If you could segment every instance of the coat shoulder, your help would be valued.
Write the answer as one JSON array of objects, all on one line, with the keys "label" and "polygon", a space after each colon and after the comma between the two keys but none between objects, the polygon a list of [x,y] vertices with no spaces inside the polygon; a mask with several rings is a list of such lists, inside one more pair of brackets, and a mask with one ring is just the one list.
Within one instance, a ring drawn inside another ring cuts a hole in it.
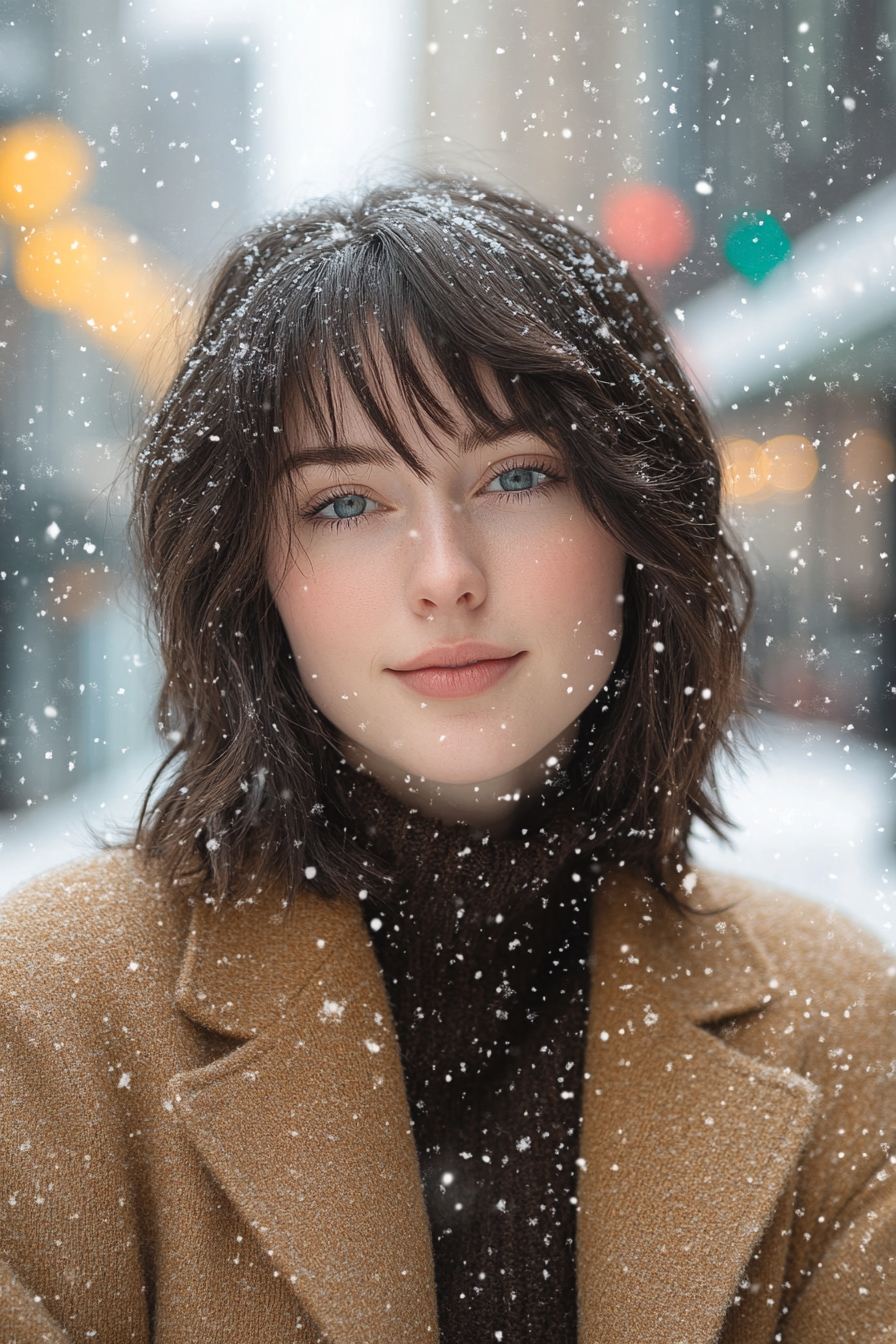
[{"label": "coat shoulder", "polygon": [[767,980],[761,1010],[728,1024],[723,1033],[732,1046],[803,1074],[820,1087],[828,1103],[848,1108],[852,1124],[860,1114],[872,1115],[891,1142],[896,1130],[896,955],[869,932],[835,909],[768,885],[706,874],[701,884],[715,906],[727,906],[722,916],[736,938],[746,940],[764,956]]},{"label": "coat shoulder", "polygon": [[92,981],[107,988],[141,973],[170,978],[180,960],[174,949],[182,949],[190,917],[190,897],[159,876],[141,854],[131,849],[114,849],[51,870],[27,882],[0,900],[0,994],[54,997],[54,988],[68,992],[74,976],[85,989]]},{"label": "coat shoulder", "polygon": [[896,999],[896,951],[886,948],[876,936],[837,909],[770,884],[709,872],[700,872],[699,886],[702,910],[713,910],[738,933],[745,935],[762,948],[779,984],[770,988],[811,986],[816,993],[845,999],[865,998],[869,993],[890,1000]]}]

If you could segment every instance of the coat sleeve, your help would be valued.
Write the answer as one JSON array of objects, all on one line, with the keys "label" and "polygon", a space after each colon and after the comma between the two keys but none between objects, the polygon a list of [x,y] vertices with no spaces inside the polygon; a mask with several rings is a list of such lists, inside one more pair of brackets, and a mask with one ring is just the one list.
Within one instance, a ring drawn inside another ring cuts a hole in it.
[{"label": "coat sleeve", "polygon": [[126,1150],[127,1128],[103,1036],[103,1013],[85,987],[80,948],[66,944],[57,927],[42,926],[39,904],[30,918],[27,900],[12,900],[0,917],[0,1339],[5,1344],[33,1344],[94,1337],[145,1344],[149,1337],[147,1306],[140,1261],[137,1201]]},{"label": "coat sleeve", "polygon": [[[778,1340],[782,1344],[896,1344],[896,955],[844,917],[813,904],[793,901],[786,925],[778,928],[766,911],[762,932],[773,950],[779,993],[776,1003],[747,1022],[732,1041],[776,1065],[785,1065],[811,1080],[818,1090],[818,1113],[775,1221],[767,1231],[741,1283],[741,1313],[752,1324],[745,1334],[733,1327],[731,1341]],[[765,1302],[777,1320],[768,1336],[758,1330]]]},{"label": "coat sleeve", "polygon": [[896,1339],[896,1168],[881,1167],[866,1190],[839,1214],[839,1228],[833,1235],[801,1295],[782,1323],[781,1344],[804,1344],[859,1340],[866,1344],[889,1344]]},{"label": "coat sleeve", "polygon": [[62,1344],[70,1338],[52,1318],[40,1297],[24,1286],[7,1264],[1,1264],[0,1269],[0,1327],[2,1338],[10,1344]]}]

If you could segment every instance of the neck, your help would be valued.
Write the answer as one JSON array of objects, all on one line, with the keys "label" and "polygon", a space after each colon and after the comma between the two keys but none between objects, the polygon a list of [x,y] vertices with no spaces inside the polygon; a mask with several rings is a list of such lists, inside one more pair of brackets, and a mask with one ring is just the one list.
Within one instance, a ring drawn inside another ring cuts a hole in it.
[{"label": "neck", "polygon": [[572,751],[577,736],[578,724],[574,723],[544,747],[540,753],[509,772],[481,782],[442,782],[410,774],[398,764],[364,749],[356,743],[345,740],[342,745],[346,761],[359,772],[372,775],[382,787],[409,808],[415,808],[422,814],[450,824],[462,823],[477,831],[487,831],[497,839],[508,835],[545,791]]}]

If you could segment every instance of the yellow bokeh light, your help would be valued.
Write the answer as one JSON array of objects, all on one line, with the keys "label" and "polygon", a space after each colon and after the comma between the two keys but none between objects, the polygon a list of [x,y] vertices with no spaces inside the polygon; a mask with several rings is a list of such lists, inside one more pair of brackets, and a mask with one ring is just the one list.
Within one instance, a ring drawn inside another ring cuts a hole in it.
[{"label": "yellow bokeh light", "polygon": [[848,485],[866,490],[872,490],[884,484],[896,468],[896,457],[892,443],[886,435],[875,429],[861,429],[844,445],[842,461],[844,479]]},{"label": "yellow bokeh light", "polygon": [[720,446],[723,471],[723,492],[728,498],[737,499],[746,498],[758,492],[766,482],[766,478],[760,467],[761,447],[755,440],[741,437],[732,437],[722,441]]},{"label": "yellow bokeh light", "polygon": [[81,296],[90,292],[107,261],[102,234],[91,227],[88,217],[71,216],[32,233],[24,240],[17,253],[16,278],[21,292],[33,305],[54,309],[75,304]]},{"label": "yellow bokeh light", "polygon": [[70,201],[83,186],[92,171],[92,156],[84,139],[68,126],[52,119],[40,117],[19,121],[0,130],[0,213],[11,225],[30,226],[40,225]]},{"label": "yellow bokeh light", "polygon": [[762,450],[762,463],[767,480],[777,490],[795,494],[804,490],[813,482],[818,470],[818,458],[812,443],[802,435],[788,434],[775,437],[764,444]]},{"label": "yellow bokeh light", "polygon": [[158,390],[164,387],[179,356],[179,342],[174,323],[174,289],[169,277],[151,265],[125,234],[98,212],[86,211],[53,222],[23,237],[16,254],[16,280],[23,295],[34,305],[67,313],[85,323],[110,352],[139,367],[145,383]]}]

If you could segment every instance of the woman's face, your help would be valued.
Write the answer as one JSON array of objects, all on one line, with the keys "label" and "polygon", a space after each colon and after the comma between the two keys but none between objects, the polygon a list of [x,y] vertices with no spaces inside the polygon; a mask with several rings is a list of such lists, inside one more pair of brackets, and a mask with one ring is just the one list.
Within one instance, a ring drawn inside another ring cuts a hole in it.
[{"label": "woman's face", "polygon": [[[604,685],[614,665],[621,637],[624,552],[579,501],[556,450],[526,432],[483,443],[469,426],[459,436],[431,429],[432,442],[407,413],[399,419],[403,433],[429,475],[423,480],[397,456],[354,404],[344,407],[336,447],[299,428],[297,462],[270,560],[269,582],[303,682],[315,705],[340,731],[349,760],[368,768],[386,784],[426,780],[450,794],[453,786],[503,797],[496,790],[528,788],[553,753],[574,741],[577,718]],[[466,423],[460,408],[439,388],[460,425]]]}]

